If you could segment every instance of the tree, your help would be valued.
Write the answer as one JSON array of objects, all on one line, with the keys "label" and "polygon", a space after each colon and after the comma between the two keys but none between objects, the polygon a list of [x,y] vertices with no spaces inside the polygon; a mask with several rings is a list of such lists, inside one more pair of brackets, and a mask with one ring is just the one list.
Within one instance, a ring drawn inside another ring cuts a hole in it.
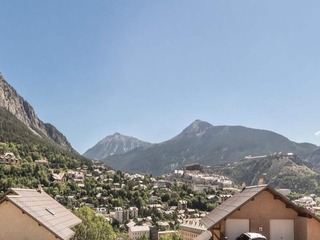
[{"label": "tree", "polygon": [[73,240],[111,240],[115,238],[115,234],[110,224],[101,216],[97,216],[93,210],[88,207],[84,206],[77,210],[75,213],[78,217],[82,219],[82,223],[80,225],[76,226],[75,237],[74,235]]},{"label": "tree", "polygon": [[143,235],[137,239],[141,240],[148,240],[150,238],[146,235]]},{"label": "tree", "polygon": [[160,236],[160,240],[183,240],[182,236],[178,233],[176,232],[173,234],[167,234]]},{"label": "tree", "polygon": [[161,201],[164,202],[168,202],[171,198],[171,194],[170,193],[166,193],[161,196]]}]

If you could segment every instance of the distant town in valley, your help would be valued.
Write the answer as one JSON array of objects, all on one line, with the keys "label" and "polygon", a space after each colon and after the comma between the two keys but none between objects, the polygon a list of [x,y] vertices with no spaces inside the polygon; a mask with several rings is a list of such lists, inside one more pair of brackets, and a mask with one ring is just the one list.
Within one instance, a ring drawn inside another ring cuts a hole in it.
[{"label": "distant town in valley", "polygon": [[32,106],[21,97],[0,74],[0,216],[7,216],[0,219],[0,239],[49,239],[96,240],[100,239],[135,240],[193,240],[257,239],[314,240],[320,236],[320,174],[320,151],[318,146],[308,143],[296,143],[279,134],[265,130],[260,130],[239,126],[215,126],[201,120],[195,120],[178,135],[159,144],[152,144],[118,133],[106,137],[81,155],[73,149],[67,138],[52,125],[41,121],[37,116]]}]

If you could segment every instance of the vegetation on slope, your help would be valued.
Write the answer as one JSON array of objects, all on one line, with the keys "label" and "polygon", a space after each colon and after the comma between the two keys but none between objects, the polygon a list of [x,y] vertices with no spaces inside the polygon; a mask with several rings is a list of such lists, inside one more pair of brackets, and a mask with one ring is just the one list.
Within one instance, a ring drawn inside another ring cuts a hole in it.
[{"label": "vegetation on slope", "polygon": [[184,130],[177,136],[169,140],[159,144],[154,144],[149,147],[136,149],[125,154],[115,155],[105,158],[105,162],[110,166],[121,171],[136,172],[145,172],[159,175],[172,172],[175,168],[183,167],[186,163],[198,162],[206,166],[212,166],[227,163],[232,163],[249,155],[264,155],[282,152],[286,153],[291,152],[297,155],[303,159],[307,159],[313,151],[317,149],[316,145],[306,143],[300,144],[291,141],[283,136],[270,131],[254,129],[238,126],[212,126],[211,124],[198,120]]},{"label": "vegetation on slope", "polygon": [[98,216],[91,208],[85,206],[75,211],[75,214],[82,220],[82,224],[76,226],[75,236],[71,239],[74,240],[111,240],[115,239],[115,234],[112,227],[106,219],[102,216]]},{"label": "vegetation on slope", "polygon": [[49,161],[51,168],[56,169],[56,170],[69,168],[74,169],[83,165],[91,166],[91,161],[74,152],[71,152],[63,149],[58,145],[35,134],[25,125],[9,112],[3,108],[0,108],[0,153],[11,152],[21,160],[21,164],[0,166],[0,191],[4,191],[13,186],[18,187],[24,187],[35,188],[40,181],[45,187],[49,187],[49,183],[51,171],[48,167],[44,166],[40,167],[36,165],[34,161],[37,160],[45,159]]},{"label": "vegetation on slope", "polygon": [[319,185],[320,187],[320,176],[316,171],[311,169],[309,164],[296,156],[268,156],[260,159],[246,159],[233,164],[225,165],[220,167],[216,167],[215,170],[229,177],[239,184],[246,183],[246,185],[254,185],[258,184],[259,180],[262,179],[273,187],[276,188],[288,188],[299,193],[314,193],[319,194],[320,192]]}]

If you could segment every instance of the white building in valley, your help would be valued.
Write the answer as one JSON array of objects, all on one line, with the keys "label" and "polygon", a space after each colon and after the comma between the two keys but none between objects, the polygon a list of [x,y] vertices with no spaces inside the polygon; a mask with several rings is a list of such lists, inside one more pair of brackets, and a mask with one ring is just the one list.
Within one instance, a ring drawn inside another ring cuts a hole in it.
[{"label": "white building in valley", "polygon": [[133,227],[129,227],[128,236],[129,234],[129,240],[135,240],[139,239],[143,236],[146,236],[148,240],[149,238],[150,240],[150,230],[149,226],[131,226]]}]

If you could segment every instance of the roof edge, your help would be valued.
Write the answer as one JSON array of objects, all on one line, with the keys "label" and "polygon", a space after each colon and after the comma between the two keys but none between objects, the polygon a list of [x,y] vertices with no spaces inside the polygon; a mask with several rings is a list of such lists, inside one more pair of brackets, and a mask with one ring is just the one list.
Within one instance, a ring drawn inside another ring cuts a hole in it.
[{"label": "roof edge", "polygon": [[240,208],[246,204],[253,198],[260,194],[261,192],[266,191],[275,196],[278,196],[280,201],[293,207],[291,208],[298,213],[302,214],[301,213],[306,215],[306,217],[311,217],[320,222],[320,218],[307,209],[303,207],[298,206],[286,197],[280,193],[278,191],[267,184],[263,184],[265,185],[258,185],[245,187],[242,191],[237,194],[241,194],[246,189],[250,189],[258,187],[264,187],[259,191],[257,192],[250,198],[235,209],[223,217],[222,219],[210,226],[209,226],[202,221],[202,219],[200,219],[201,223],[209,229],[220,223],[222,221],[227,218],[231,215],[239,208]]},{"label": "roof edge", "polygon": [[320,218],[309,210],[308,209],[297,205],[290,200],[275,189],[271,188],[273,187],[268,186],[267,191],[269,191],[271,194],[276,195],[280,197],[279,200],[280,200],[284,203],[289,205],[292,206],[292,209],[299,213],[302,213],[307,215],[307,217],[309,216],[313,218],[319,222],[320,222]]},{"label": "roof edge", "polygon": [[[240,192],[236,194],[241,194],[241,193],[246,190],[245,189],[249,189],[259,187],[263,187],[260,191],[256,192],[252,197],[240,205],[235,209],[229,213],[223,218],[219,221],[215,223],[213,224],[215,225],[207,226],[202,220],[201,218],[200,220],[202,223],[203,224],[209,228],[210,228],[218,224],[222,221],[223,221],[223,219],[227,218],[232,214],[239,208],[240,208],[246,204],[250,201],[250,199],[255,197],[263,191],[264,191],[270,186],[266,184],[263,185],[258,185],[250,186],[243,188],[243,190]],[[232,195],[231,199],[233,197]],[[212,211],[214,211],[213,209]]]},{"label": "roof edge", "polygon": [[[66,240],[71,238],[74,234],[75,233],[71,228],[81,223],[82,223],[82,221],[79,217],[75,216],[80,220],[79,223],[69,227],[66,227],[72,231],[72,234],[66,238],[65,238],[51,230],[51,229],[44,224],[39,221],[29,213],[23,209],[9,198],[7,195],[12,192],[12,193],[16,193],[14,194],[19,195],[12,188],[8,190],[7,190],[5,194],[4,195],[0,197],[0,203],[1,205],[4,201],[8,201],[11,203],[16,207],[22,211],[22,212],[26,214],[32,219],[40,225],[42,226],[54,235],[55,237],[60,239],[61,240]],[[30,190],[32,190],[31,188]]]}]

